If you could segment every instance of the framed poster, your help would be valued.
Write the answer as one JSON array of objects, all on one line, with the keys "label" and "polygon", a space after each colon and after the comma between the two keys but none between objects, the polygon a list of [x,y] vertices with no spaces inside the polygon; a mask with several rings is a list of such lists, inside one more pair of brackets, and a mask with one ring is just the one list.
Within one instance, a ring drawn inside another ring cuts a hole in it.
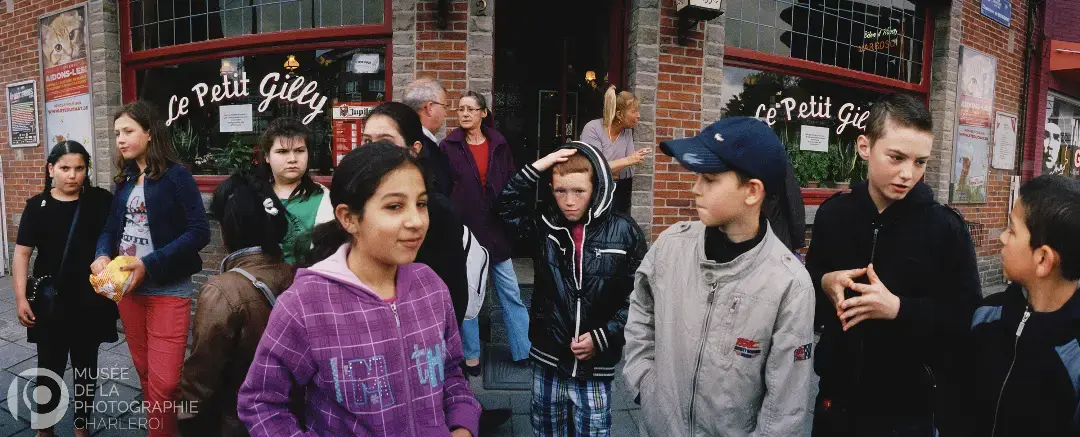
[{"label": "framed poster", "polygon": [[88,19],[86,4],[84,3],[40,17],[38,22],[39,58],[41,67],[44,92],[45,120],[45,137],[43,142],[47,156],[52,146],[61,141],[72,140],[81,143],[91,155],[93,162],[93,106],[90,87],[89,40],[87,31]]},{"label": "framed poster", "polygon": [[40,141],[37,107],[37,89],[35,80],[30,80],[6,85],[8,113],[8,132],[11,147],[30,147],[39,145]]},{"label": "framed poster", "polygon": [[950,203],[986,203],[988,199],[987,185],[989,176],[990,147],[991,131],[994,120],[994,98],[996,87],[996,76],[997,58],[961,45],[960,65],[958,71],[958,91],[955,130],[954,135],[950,197]]},{"label": "framed poster", "polygon": [[1008,170],[1014,170],[1016,161],[1017,129],[1018,117],[1013,114],[1002,112],[996,112],[995,125],[993,133],[993,139],[994,143],[993,152],[992,167],[997,169]]}]

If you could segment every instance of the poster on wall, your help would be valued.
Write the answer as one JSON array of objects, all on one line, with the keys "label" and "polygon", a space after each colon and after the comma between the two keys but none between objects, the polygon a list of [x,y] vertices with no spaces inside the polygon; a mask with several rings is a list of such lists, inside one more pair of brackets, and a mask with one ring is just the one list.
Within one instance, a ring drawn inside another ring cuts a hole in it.
[{"label": "poster on wall", "polygon": [[366,118],[377,104],[344,102],[335,105],[332,112],[333,126],[332,152],[334,167],[337,167],[346,154],[362,144],[363,125]]},{"label": "poster on wall", "polygon": [[9,142],[11,147],[29,147],[36,146],[40,143],[37,110],[37,94],[36,81],[30,80],[6,85],[6,89],[8,112],[8,124]]},{"label": "poster on wall", "polygon": [[990,128],[993,114],[997,59],[962,45],[961,50],[961,64],[959,74],[959,124]]},{"label": "poster on wall", "polygon": [[995,92],[997,59],[993,57],[962,45],[958,75],[958,92],[951,180],[950,203],[986,203],[988,199],[987,182],[989,178],[991,129],[994,121],[994,98]]},{"label": "poster on wall", "polygon": [[1077,140],[1080,136],[1080,102],[1054,92],[1050,92],[1047,103],[1047,117],[1044,129],[1042,151],[1038,174],[1043,175],[1047,174],[1080,177],[1080,147],[1077,147]]},{"label": "poster on wall", "polygon": [[987,185],[990,132],[987,128],[968,126],[960,126],[957,131],[957,138],[953,164],[953,178],[952,203],[987,203]]},{"label": "poster on wall", "polygon": [[90,92],[89,45],[87,31],[87,6],[83,4],[41,17],[38,23],[39,55],[42,73],[46,118],[44,143],[46,151],[58,142],[68,140],[78,141],[93,155],[93,108]]},{"label": "poster on wall", "polygon": [[997,169],[1008,170],[1013,170],[1015,166],[1016,158],[1017,126],[1017,116],[1012,114],[997,111],[993,136],[994,143],[993,152],[992,167]]}]

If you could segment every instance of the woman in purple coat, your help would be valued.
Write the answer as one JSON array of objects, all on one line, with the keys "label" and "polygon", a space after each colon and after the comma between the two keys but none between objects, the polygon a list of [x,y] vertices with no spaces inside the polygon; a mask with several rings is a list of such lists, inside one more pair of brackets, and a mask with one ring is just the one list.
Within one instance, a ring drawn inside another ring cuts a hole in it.
[{"label": "woman in purple coat", "polygon": [[[515,171],[511,149],[503,135],[493,128],[482,125],[482,121],[489,113],[485,97],[473,91],[467,91],[458,101],[458,120],[460,127],[451,132],[439,145],[451,163],[451,200],[466,226],[474,233],[481,244],[489,251],[495,285],[502,308],[513,360],[518,361],[528,359],[531,346],[528,336],[529,319],[528,311],[522,301],[515,271],[511,260],[511,242],[501,220],[493,209],[497,197]],[[462,328],[463,345],[467,374],[480,376],[479,360],[480,356],[479,329],[476,319],[464,321]]]}]

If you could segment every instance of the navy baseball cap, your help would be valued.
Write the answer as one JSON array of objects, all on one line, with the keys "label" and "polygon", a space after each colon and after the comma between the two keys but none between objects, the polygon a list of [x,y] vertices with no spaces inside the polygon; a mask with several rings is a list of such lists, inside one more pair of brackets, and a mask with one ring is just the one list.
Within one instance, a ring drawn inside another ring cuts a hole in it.
[{"label": "navy baseball cap", "polygon": [[766,123],[755,118],[745,117],[729,117],[716,122],[705,128],[696,137],[665,141],[660,144],[660,150],[680,162],[685,168],[696,173],[719,173],[737,169],[753,178],[762,180],[766,193],[777,194],[784,191],[788,159],[785,148],[776,134]]}]

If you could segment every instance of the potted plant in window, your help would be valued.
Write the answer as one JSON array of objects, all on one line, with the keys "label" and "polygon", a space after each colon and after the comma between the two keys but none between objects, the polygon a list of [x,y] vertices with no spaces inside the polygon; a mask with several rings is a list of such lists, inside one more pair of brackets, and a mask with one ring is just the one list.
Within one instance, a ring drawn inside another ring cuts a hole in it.
[{"label": "potted plant in window", "polygon": [[198,152],[199,144],[199,138],[189,122],[184,127],[174,126],[171,130],[172,140],[176,153],[183,164],[189,171],[194,173],[193,169]]},{"label": "potted plant in window", "polygon": [[238,171],[250,169],[252,167],[253,149],[250,145],[246,144],[240,136],[233,136],[229,142],[225,147],[212,149],[210,154],[214,166],[219,174],[228,175]]},{"label": "potted plant in window", "polygon": [[808,188],[818,188],[823,180],[824,182],[829,176],[829,155],[825,153],[812,151],[794,150],[789,149],[789,156],[795,171],[795,175],[801,186]]}]

